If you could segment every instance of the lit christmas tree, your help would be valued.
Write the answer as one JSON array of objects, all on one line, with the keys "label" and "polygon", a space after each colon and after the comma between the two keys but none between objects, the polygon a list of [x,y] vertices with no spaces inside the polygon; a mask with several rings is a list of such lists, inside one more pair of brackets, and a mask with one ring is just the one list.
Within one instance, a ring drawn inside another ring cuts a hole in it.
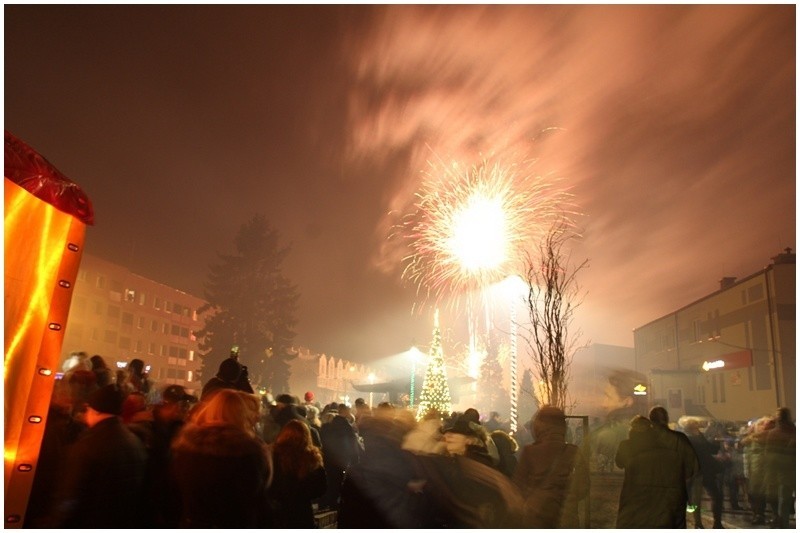
[{"label": "lit christmas tree", "polygon": [[446,373],[443,352],[441,344],[441,334],[439,326],[438,310],[436,310],[434,320],[433,339],[429,354],[429,359],[422,390],[417,415],[417,420],[421,420],[429,411],[435,410],[444,415],[449,415],[452,409],[451,398]]}]

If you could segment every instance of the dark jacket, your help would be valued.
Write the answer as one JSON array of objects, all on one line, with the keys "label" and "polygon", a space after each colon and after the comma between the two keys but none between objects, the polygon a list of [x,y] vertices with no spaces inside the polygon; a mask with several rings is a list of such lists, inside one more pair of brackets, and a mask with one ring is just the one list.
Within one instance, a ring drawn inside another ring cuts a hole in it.
[{"label": "dark jacket", "polygon": [[273,456],[273,463],[275,468],[273,480],[269,492],[273,511],[272,528],[315,528],[315,523],[312,501],[324,494],[327,488],[327,480],[325,470],[322,465],[309,473],[302,479],[298,479],[296,474],[284,472],[281,467],[277,456]]},{"label": "dark jacket", "polygon": [[245,528],[266,527],[270,525],[267,492],[271,475],[271,463],[266,446],[257,438],[237,428],[226,426],[199,427],[190,424],[185,426],[177,436],[172,446],[171,472],[172,480],[181,496],[181,527],[200,528]]},{"label": "dark jacket", "polygon": [[698,461],[685,435],[663,428],[649,428],[640,432],[632,432],[629,438],[620,443],[615,460],[618,467],[625,469],[625,476],[620,497],[616,528],[674,528],[685,525],[687,494],[686,481],[698,472]]},{"label": "dark jacket", "polygon": [[788,423],[778,423],[775,428],[768,431],[766,438],[766,479],[769,486],[796,485],[796,454],[795,425]]},{"label": "dark jacket", "polygon": [[338,516],[338,528],[343,529],[369,528],[374,529],[403,529],[434,526],[427,522],[421,507],[423,500],[421,494],[421,486],[415,489],[414,476],[414,457],[411,453],[396,446],[371,444],[367,446],[362,460],[348,470],[341,491],[341,503]]},{"label": "dark jacket", "polygon": [[719,451],[720,447],[719,443],[710,441],[701,433],[694,435],[687,435],[688,438],[697,456],[700,467],[700,472],[705,482],[713,482],[718,474],[722,472],[723,466],[720,461],[714,457]]},{"label": "dark jacket", "polygon": [[361,453],[361,449],[356,432],[352,425],[344,417],[337,415],[329,422],[322,425],[320,432],[324,462],[328,467],[344,470],[358,462]]},{"label": "dark jacket", "polygon": [[54,513],[56,528],[112,529],[133,527],[142,501],[146,454],[144,447],[137,437],[126,428],[119,417],[110,417],[86,430],[68,452]]},{"label": "dark jacket", "polygon": [[514,472],[513,481],[519,487],[526,502],[526,527],[543,528],[560,528],[566,515],[574,519],[577,515],[577,502],[584,498],[589,485],[589,473],[588,464],[577,446],[566,443],[564,433],[553,432],[542,436],[537,436],[537,441],[523,449],[519,463]]},{"label": "dark jacket", "polygon": [[429,455],[421,455],[416,458],[418,467],[417,475],[422,480],[423,492],[422,497],[431,509],[427,511],[428,521],[435,524],[430,527],[443,528],[522,528],[525,511],[524,501],[518,488],[506,476],[496,469],[466,455],[445,456]]}]

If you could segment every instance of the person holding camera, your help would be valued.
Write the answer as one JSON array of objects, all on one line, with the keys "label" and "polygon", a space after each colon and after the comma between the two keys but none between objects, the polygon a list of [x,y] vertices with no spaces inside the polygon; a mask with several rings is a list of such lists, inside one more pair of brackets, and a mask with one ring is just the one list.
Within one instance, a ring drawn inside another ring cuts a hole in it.
[{"label": "person holding camera", "polygon": [[201,402],[207,399],[210,394],[221,389],[233,389],[252,394],[254,394],[254,390],[250,383],[248,369],[238,361],[238,348],[235,347],[231,352],[231,356],[221,362],[217,374],[208,381],[203,387],[200,398]]}]

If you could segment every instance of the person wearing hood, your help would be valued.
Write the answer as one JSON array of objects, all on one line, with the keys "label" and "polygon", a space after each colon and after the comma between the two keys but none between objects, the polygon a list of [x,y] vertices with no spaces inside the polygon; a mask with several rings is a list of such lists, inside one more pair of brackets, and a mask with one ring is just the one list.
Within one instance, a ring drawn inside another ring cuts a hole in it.
[{"label": "person wearing hood", "polygon": [[220,363],[217,374],[208,381],[203,387],[200,398],[201,402],[207,400],[213,392],[223,389],[231,389],[253,394],[254,391],[249,383],[249,379],[247,375],[247,368],[240,363],[236,357],[228,357]]},{"label": "person wearing hood", "polygon": [[588,495],[589,479],[589,470],[587,460],[576,445],[566,443],[566,433],[567,427],[565,413],[560,407],[546,405],[539,409],[533,419],[531,424],[535,438],[535,442],[524,447],[519,463],[514,472],[513,481],[519,487],[526,502],[525,527],[541,528],[577,527],[578,503]]}]

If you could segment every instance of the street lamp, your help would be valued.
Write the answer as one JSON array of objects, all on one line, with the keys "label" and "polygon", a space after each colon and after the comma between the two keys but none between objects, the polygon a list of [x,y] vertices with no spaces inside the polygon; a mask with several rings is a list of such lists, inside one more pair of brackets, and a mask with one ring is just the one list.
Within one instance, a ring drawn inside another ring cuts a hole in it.
[{"label": "street lamp", "polygon": [[[374,373],[370,373],[368,376],[368,380],[370,384],[370,385],[374,384],[375,378],[376,377]],[[370,390],[369,397],[369,404],[371,410],[373,406],[373,392],[374,391]]]},{"label": "street lamp", "polygon": [[[349,400],[349,396],[347,392],[348,382],[346,378],[345,385],[345,392],[344,403],[348,405],[349,407],[350,403]],[[350,365],[348,371],[349,369],[350,375],[349,380],[352,384],[353,374],[356,369],[355,365]]]},{"label": "street lamp", "polygon": [[413,410],[414,405],[415,393],[415,382],[416,364],[419,360],[421,356],[421,353],[417,347],[413,346],[408,352],[411,363],[410,395],[410,401],[409,399],[410,406]]}]

